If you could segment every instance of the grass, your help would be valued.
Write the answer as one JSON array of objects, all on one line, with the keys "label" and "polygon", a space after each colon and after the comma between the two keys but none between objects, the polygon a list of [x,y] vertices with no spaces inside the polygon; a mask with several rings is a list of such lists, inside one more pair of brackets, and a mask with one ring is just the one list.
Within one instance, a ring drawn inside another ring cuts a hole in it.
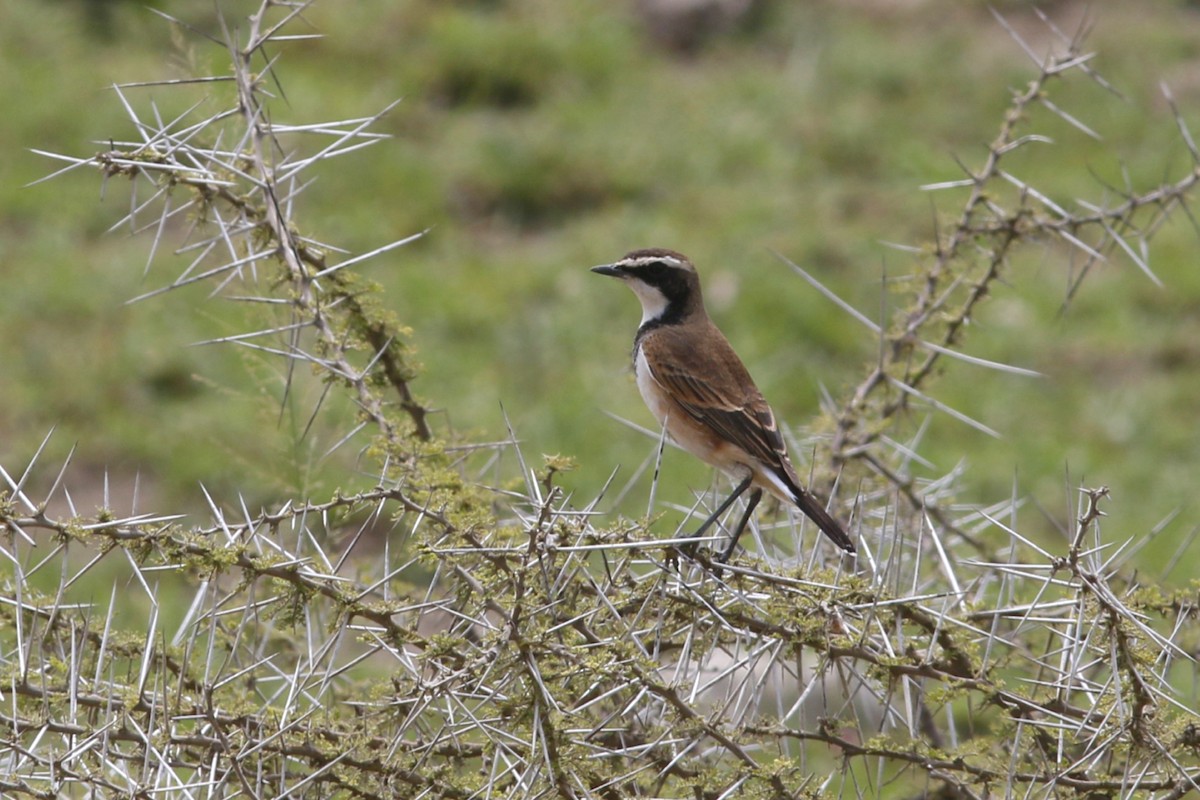
[{"label": "grass", "polygon": [[[978,164],[1010,96],[1031,74],[1024,55],[982,5],[932,2],[898,10],[830,3],[773,5],[757,28],[716,41],[690,58],[655,51],[621,4],[502,3],[317,5],[309,17],[326,39],[296,44],[281,53],[285,95],[274,111],[295,121],[359,116],[404,97],[385,125],[396,139],[332,163],[303,197],[300,217],[314,236],[360,251],[429,226],[429,237],[371,269],[426,362],[417,390],[437,408],[440,432],[483,440],[503,437],[505,412],[530,453],[570,453],[582,463],[563,482],[590,497],[618,464],[626,479],[655,445],[602,414],[603,410],[649,425],[625,364],[638,313],[634,299],[585,270],[643,245],[687,251],[700,265],[713,311],[784,421],[806,427],[815,417],[821,388],[840,396],[871,360],[876,343],[769,254],[772,248],[798,262],[869,315],[878,315],[881,279],[901,279],[911,264],[880,241],[927,244],[935,221],[955,214],[955,194],[924,195],[918,185],[962,177],[953,159]],[[97,204],[95,175],[18,188],[55,168],[23,148],[90,154],[97,140],[131,135],[109,83],[181,74],[211,57],[193,36],[181,47],[163,22],[134,4],[114,8],[109,38],[90,33],[78,4],[12,3],[0,40],[0,98],[10,110],[0,140],[9,156],[0,166],[3,378],[0,382],[0,463],[16,469],[53,425],[60,452],[78,441],[83,462],[142,475],[158,501],[199,503],[198,481],[230,495],[240,486],[259,502],[344,482],[345,462],[320,463],[321,436],[296,445],[312,396],[278,418],[278,395],[243,388],[275,367],[233,350],[186,345],[242,328],[241,310],[181,292],[127,307],[123,300],[166,282],[180,265],[165,254],[141,277],[147,243],[104,232],[125,210],[124,188],[114,184]],[[1045,538],[1072,513],[1063,473],[1114,488],[1110,520],[1116,539],[1146,530],[1181,506],[1187,521],[1199,462],[1195,235],[1180,219],[1154,250],[1161,291],[1124,260],[1103,266],[1064,313],[1065,252],[1028,251],[1009,273],[1010,291],[989,303],[971,331],[970,352],[1042,371],[1044,379],[1020,379],[954,364],[937,385],[941,399],[1004,433],[998,442],[938,415],[926,433],[924,452],[940,472],[967,458],[966,501],[987,502],[1018,488],[1049,513],[1026,521]],[[1014,169],[1061,200],[1098,195],[1097,180],[1145,186],[1185,169],[1188,161],[1155,85],[1165,78],[1185,109],[1197,99],[1197,14],[1184,4],[1157,2],[1094,8],[1096,68],[1116,83],[1125,101],[1083,84],[1060,87],[1056,100],[1106,137],[1094,143],[1051,115],[1033,122],[1059,144],[1022,151]],[[671,454],[660,500],[687,502],[686,487],[707,487],[711,473],[681,454]],[[1045,37],[1044,27],[1019,3],[1002,9],[1031,42]],[[162,4],[209,32],[214,22],[187,4]],[[621,510],[636,517],[645,510],[645,479]],[[1064,2],[1049,11],[1068,25],[1077,8]],[[1173,549],[1164,543],[1145,552],[1148,561]]]}]

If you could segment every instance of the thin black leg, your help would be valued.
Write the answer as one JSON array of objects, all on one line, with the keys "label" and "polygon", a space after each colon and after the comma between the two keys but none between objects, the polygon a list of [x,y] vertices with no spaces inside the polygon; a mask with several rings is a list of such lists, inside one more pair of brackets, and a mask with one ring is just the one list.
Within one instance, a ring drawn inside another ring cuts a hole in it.
[{"label": "thin black leg", "polygon": [[[694,555],[698,541],[711,526],[732,504],[738,498],[748,489],[752,481],[752,475],[737,485],[730,496],[722,502],[710,517],[705,520],[692,537],[693,541],[684,546],[684,551],[689,555]],[[757,495],[761,496],[761,490],[756,490]],[[757,498],[752,502],[757,503]]]},{"label": "thin black leg", "polygon": [[762,498],[763,490],[757,487],[749,496],[747,506],[738,525],[733,534],[729,544],[726,549],[719,558],[719,563],[726,563],[736,548],[738,541],[746,526],[752,513]]}]

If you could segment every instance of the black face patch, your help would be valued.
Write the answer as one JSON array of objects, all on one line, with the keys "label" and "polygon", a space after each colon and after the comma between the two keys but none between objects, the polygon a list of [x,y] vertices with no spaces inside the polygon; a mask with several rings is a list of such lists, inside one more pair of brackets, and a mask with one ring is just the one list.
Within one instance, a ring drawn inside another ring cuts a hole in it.
[{"label": "black face patch", "polygon": [[660,290],[671,307],[686,300],[690,290],[687,273],[681,269],[660,261],[644,266],[632,271],[633,276]]},{"label": "black face patch", "polygon": [[661,261],[651,263],[629,271],[632,276],[659,290],[667,301],[667,305],[662,314],[655,318],[647,321],[640,326],[635,339],[635,352],[643,336],[657,328],[681,323],[692,299],[693,286],[695,282],[694,274]]}]

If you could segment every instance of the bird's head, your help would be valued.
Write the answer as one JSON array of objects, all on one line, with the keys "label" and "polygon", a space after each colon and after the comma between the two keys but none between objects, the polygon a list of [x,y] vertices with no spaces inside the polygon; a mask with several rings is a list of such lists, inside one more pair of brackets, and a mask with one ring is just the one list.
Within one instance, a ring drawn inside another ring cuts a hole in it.
[{"label": "bird's head", "polygon": [[593,267],[592,272],[618,278],[627,284],[639,299],[643,310],[642,323],[676,321],[691,313],[704,312],[699,278],[695,268],[688,258],[675,251],[655,248],[632,251],[617,262]]}]

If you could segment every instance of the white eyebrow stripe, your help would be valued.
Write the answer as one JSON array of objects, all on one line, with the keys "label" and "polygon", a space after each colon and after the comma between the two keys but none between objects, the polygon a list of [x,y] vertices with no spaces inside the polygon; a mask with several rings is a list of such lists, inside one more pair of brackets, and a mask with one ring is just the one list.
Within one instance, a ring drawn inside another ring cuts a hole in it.
[{"label": "white eyebrow stripe", "polygon": [[684,262],[674,257],[662,255],[664,256],[646,256],[620,261],[617,265],[632,268],[637,268],[650,265],[656,263],[665,263],[676,268],[684,269]]}]

